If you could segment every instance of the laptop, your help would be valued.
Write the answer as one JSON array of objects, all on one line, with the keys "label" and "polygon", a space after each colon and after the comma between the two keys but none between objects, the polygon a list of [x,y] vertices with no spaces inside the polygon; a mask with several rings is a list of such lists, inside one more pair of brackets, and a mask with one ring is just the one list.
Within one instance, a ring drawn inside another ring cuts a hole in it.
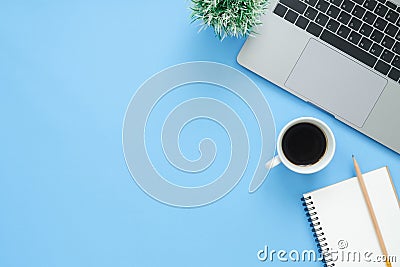
[{"label": "laptop", "polygon": [[270,0],[269,9],[262,19],[263,23],[255,35],[248,37],[237,58],[239,64],[272,82],[300,98],[328,112],[341,121],[400,154],[400,3],[381,0]]}]

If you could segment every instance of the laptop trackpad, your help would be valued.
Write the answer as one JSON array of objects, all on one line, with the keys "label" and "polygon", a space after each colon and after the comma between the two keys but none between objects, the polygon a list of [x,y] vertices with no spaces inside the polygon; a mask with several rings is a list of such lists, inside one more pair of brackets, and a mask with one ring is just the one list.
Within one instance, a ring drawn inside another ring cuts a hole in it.
[{"label": "laptop trackpad", "polygon": [[387,82],[387,80],[364,67],[358,63],[339,53],[327,46],[311,38],[285,84],[289,88],[295,92],[331,113],[344,119],[361,128],[384,88]]}]

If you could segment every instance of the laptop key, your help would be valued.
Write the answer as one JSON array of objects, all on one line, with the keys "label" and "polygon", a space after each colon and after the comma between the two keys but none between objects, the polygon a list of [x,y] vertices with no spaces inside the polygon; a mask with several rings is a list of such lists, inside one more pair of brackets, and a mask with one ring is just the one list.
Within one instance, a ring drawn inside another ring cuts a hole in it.
[{"label": "laptop key", "polygon": [[305,3],[298,0],[280,0],[281,3],[290,8],[301,14],[306,10],[307,5]]},{"label": "laptop key", "polygon": [[322,12],[325,13],[329,6],[329,3],[323,0],[319,0],[316,6],[317,9]]},{"label": "laptop key", "polygon": [[361,34],[367,37],[370,36],[371,33],[373,29],[372,27],[364,23],[361,28],[360,31]]},{"label": "laptop key", "polygon": [[319,13],[315,20],[315,22],[323,27],[324,27],[327,22],[328,22],[329,18],[329,17],[322,13]]},{"label": "laptop key", "polygon": [[364,4],[362,5],[366,8],[371,11],[373,11],[377,4],[377,1],[373,0],[365,0]]},{"label": "laptop key", "polygon": [[384,17],[385,16],[387,11],[388,11],[388,7],[387,7],[381,3],[378,3],[378,4],[375,9],[374,12],[376,14],[382,17]]},{"label": "laptop key", "polygon": [[308,7],[304,14],[305,17],[311,20],[314,20],[318,12],[318,11],[311,7]]},{"label": "laptop key", "polygon": [[344,0],[330,0],[330,3],[337,6],[337,7],[341,7],[340,6],[343,1]]},{"label": "laptop key", "polygon": [[394,51],[395,53],[400,55],[400,43],[398,42],[396,42],[392,49],[393,53]]},{"label": "laptop key", "polygon": [[341,25],[338,30],[337,33],[340,36],[345,39],[346,39],[349,34],[351,30],[347,27],[343,25]]},{"label": "laptop key", "polygon": [[309,22],[310,21],[306,18],[302,16],[299,16],[299,17],[295,24],[296,25],[302,29],[305,29],[307,26]]},{"label": "laptop key", "polygon": [[380,56],[383,50],[383,49],[384,48],[379,45],[375,43],[374,43],[371,48],[370,51],[372,54],[378,57]]},{"label": "laptop key", "polygon": [[292,10],[288,10],[288,12],[286,14],[284,18],[288,21],[292,23],[294,23],[296,20],[298,16],[298,14]]},{"label": "laptop key", "polygon": [[336,32],[339,27],[340,23],[335,20],[331,19],[328,22],[327,26],[325,27],[329,30],[333,32]]},{"label": "laptop key", "polygon": [[377,30],[374,30],[371,35],[371,40],[376,41],[374,42],[380,43],[384,35],[383,33]]},{"label": "laptop key", "polygon": [[388,73],[390,69],[390,65],[389,65],[386,63],[380,60],[379,59],[377,63],[374,68],[374,69],[378,71],[384,75],[388,75],[386,74]]},{"label": "laptop key", "polygon": [[362,19],[362,18],[366,11],[363,7],[357,5],[353,10],[352,13],[354,16],[360,19]]},{"label": "laptop key", "polygon": [[397,19],[399,16],[399,14],[392,10],[389,10],[386,15],[385,18],[389,21],[393,23],[395,23]]},{"label": "laptop key", "polygon": [[393,3],[389,1],[386,1],[386,5],[391,8],[395,10],[396,10],[397,7],[396,4]]},{"label": "laptop key", "polygon": [[396,55],[393,60],[392,63],[392,65],[398,68],[400,68],[400,57],[397,55]]},{"label": "laptop key", "polygon": [[349,36],[348,39],[351,42],[356,45],[358,44],[361,38],[361,35],[358,33],[354,31],[352,31]]},{"label": "laptop key", "polygon": [[375,22],[373,26],[378,29],[382,31],[383,31],[388,23],[388,22],[380,17],[378,17]]},{"label": "laptop key", "polygon": [[335,34],[332,33],[325,29],[322,33],[320,38],[324,41],[358,60],[371,67],[374,65],[377,59],[373,56],[360,48],[339,37]]},{"label": "laptop key", "polygon": [[389,24],[384,31],[387,34],[392,37],[394,37],[395,36],[399,29],[398,27],[392,24]]},{"label": "laptop key", "polygon": [[285,17],[284,16],[287,10],[287,8],[279,3],[278,3],[274,10],[274,13],[281,17]]},{"label": "laptop key", "polygon": [[344,0],[341,6],[342,9],[350,13],[352,10],[355,4],[353,4],[355,3],[349,0]]},{"label": "laptop key", "polygon": [[395,40],[388,36],[385,36],[382,41],[381,43],[383,47],[384,46],[386,48],[390,50],[391,49],[395,42]]},{"label": "laptop key", "polygon": [[394,56],[394,53],[391,52],[386,49],[385,49],[382,54],[381,57],[382,60],[388,63],[390,63],[392,60]]},{"label": "laptop key", "polygon": [[310,22],[309,26],[307,27],[306,31],[312,34],[318,38],[321,33],[323,28],[315,23],[314,22]]},{"label": "laptop key", "polygon": [[364,1],[365,0],[355,0],[353,1],[360,5],[363,5]]},{"label": "laptop key", "polygon": [[336,19],[340,12],[340,9],[333,5],[331,5],[328,10],[327,13],[327,15],[331,17]]},{"label": "laptop key", "polygon": [[354,17],[353,17],[348,25],[351,28],[356,31],[358,31],[362,24],[362,22],[358,19]]},{"label": "laptop key", "polygon": [[304,2],[311,6],[315,6],[315,5],[317,2],[317,0],[305,0]]},{"label": "laptop key", "polygon": [[397,69],[393,67],[392,68],[389,72],[388,76],[395,81],[398,81],[400,78],[400,71]]},{"label": "laptop key", "polygon": [[350,21],[351,15],[350,16],[347,12],[343,11],[342,11],[339,16],[338,19],[338,21],[346,25],[348,25],[346,24]]},{"label": "laptop key", "polygon": [[377,17],[378,16],[369,11],[367,11],[364,16],[363,19],[363,21],[371,25],[373,25],[374,22]]},{"label": "laptop key", "polygon": [[371,40],[367,39],[364,37],[362,37],[361,42],[360,40],[359,47],[360,47],[365,50],[368,51],[370,48],[373,42]]}]

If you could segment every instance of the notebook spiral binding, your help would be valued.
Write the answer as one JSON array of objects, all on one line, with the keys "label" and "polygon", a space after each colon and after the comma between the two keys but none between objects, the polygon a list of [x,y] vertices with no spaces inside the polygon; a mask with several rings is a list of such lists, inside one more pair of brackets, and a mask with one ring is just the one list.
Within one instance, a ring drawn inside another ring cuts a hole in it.
[{"label": "notebook spiral binding", "polygon": [[331,267],[335,266],[329,250],[328,244],[324,233],[319,221],[318,215],[311,196],[300,198],[303,203],[304,209],[308,218],[308,222],[310,222],[310,226],[312,230],[314,238],[318,248],[318,253],[322,253],[323,257],[324,267]]}]

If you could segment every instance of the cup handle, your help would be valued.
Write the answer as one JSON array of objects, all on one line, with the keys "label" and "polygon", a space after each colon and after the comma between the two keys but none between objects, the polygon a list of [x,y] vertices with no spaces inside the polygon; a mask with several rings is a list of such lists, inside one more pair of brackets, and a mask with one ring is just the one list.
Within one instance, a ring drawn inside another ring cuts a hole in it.
[{"label": "cup handle", "polygon": [[265,166],[267,169],[271,169],[275,167],[281,163],[281,161],[279,157],[279,155],[277,155],[266,163]]},{"label": "cup handle", "polygon": [[[249,188],[249,192],[252,193],[256,191],[261,185],[264,181],[266,177],[262,177],[264,178],[256,180],[253,179],[250,184]],[[265,165],[268,170],[273,168],[281,163],[281,161],[278,155],[266,163],[266,165]]]}]

